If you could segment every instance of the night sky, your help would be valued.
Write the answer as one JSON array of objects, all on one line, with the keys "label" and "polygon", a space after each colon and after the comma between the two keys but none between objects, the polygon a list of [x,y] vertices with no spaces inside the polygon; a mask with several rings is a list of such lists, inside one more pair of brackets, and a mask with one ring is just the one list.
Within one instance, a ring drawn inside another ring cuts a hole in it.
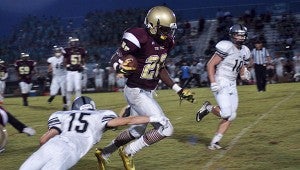
[{"label": "night sky", "polygon": [[87,12],[95,10],[108,10],[123,9],[144,8],[148,9],[154,6],[159,5],[165,3],[171,8],[175,10],[190,8],[213,7],[233,5],[244,4],[266,3],[271,2],[271,3],[280,2],[291,2],[284,0],[220,0],[0,0],[0,36],[8,34],[11,29],[19,23],[22,18],[28,15],[43,16],[43,15],[48,17],[52,16],[64,18],[80,17],[84,17]]}]

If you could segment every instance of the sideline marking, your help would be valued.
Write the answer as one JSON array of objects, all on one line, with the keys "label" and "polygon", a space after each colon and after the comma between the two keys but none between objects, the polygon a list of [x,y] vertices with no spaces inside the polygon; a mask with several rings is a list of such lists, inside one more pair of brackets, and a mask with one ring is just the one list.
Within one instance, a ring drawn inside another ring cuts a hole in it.
[{"label": "sideline marking", "polygon": [[203,169],[207,169],[215,163],[213,162],[215,162],[222,158],[228,151],[232,149],[242,136],[250,130],[253,126],[257,124],[265,117],[274,110],[291,98],[296,92],[293,93],[289,95],[291,96],[289,96],[283,100],[280,101],[276,104],[267,112],[261,115],[255,122],[251,124],[247,127],[241,130],[239,134],[237,134],[235,138],[233,138],[226,149],[227,150],[220,150],[220,153],[215,156],[201,168]]}]

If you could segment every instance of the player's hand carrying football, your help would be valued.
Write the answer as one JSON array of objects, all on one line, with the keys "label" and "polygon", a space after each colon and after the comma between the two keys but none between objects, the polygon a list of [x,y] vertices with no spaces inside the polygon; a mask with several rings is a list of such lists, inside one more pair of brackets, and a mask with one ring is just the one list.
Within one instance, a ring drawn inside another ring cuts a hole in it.
[{"label": "player's hand carrying football", "polygon": [[181,89],[178,93],[178,94],[180,98],[180,100],[184,100],[183,99],[188,101],[192,103],[195,101],[194,96],[193,97],[194,93],[193,93],[188,89],[183,89],[185,88]]},{"label": "player's hand carrying football", "polygon": [[130,58],[129,58],[127,59],[123,62],[123,63],[118,66],[118,70],[117,70],[119,73],[127,75],[131,73],[129,72],[135,71],[133,70],[137,70],[136,69],[135,65],[134,67],[132,63],[134,61]]}]

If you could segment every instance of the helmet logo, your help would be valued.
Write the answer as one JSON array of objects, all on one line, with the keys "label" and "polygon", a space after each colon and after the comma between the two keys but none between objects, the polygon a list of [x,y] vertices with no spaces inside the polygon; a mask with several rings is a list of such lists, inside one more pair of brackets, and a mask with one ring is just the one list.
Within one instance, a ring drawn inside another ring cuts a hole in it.
[{"label": "helmet logo", "polygon": [[94,107],[90,104],[85,104],[79,107],[81,108],[78,109],[83,110],[94,110]]}]

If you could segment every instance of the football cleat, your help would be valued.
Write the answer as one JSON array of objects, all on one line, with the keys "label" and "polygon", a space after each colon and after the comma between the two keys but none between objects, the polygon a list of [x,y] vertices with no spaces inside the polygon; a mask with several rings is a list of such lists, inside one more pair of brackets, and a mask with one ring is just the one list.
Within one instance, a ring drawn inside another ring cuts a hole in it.
[{"label": "football cleat", "polygon": [[101,170],[105,170],[106,168],[107,163],[108,165],[108,161],[102,157],[102,150],[97,148],[96,147],[95,155],[98,161],[98,169]]},{"label": "football cleat", "polygon": [[126,155],[125,151],[124,153],[124,148],[122,145],[119,149],[119,154],[122,159],[123,163],[124,166],[126,170],[135,170],[135,167],[132,156],[128,155]]},{"label": "football cleat", "polygon": [[202,106],[198,111],[196,114],[196,121],[199,122],[210,112],[207,110],[207,106],[212,104],[208,101],[205,101]]},{"label": "football cleat", "polygon": [[26,135],[31,136],[35,135],[36,131],[32,128],[31,127],[27,127],[23,129],[22,132],[23,133],[28,134]]},{"label": "football cleat", "polygon": [[215,142],[217,143],[211,144],[212,145],[208,146],[208,149],[213,150],[218,150],[223,148],[219,145],[219,142]]}]

